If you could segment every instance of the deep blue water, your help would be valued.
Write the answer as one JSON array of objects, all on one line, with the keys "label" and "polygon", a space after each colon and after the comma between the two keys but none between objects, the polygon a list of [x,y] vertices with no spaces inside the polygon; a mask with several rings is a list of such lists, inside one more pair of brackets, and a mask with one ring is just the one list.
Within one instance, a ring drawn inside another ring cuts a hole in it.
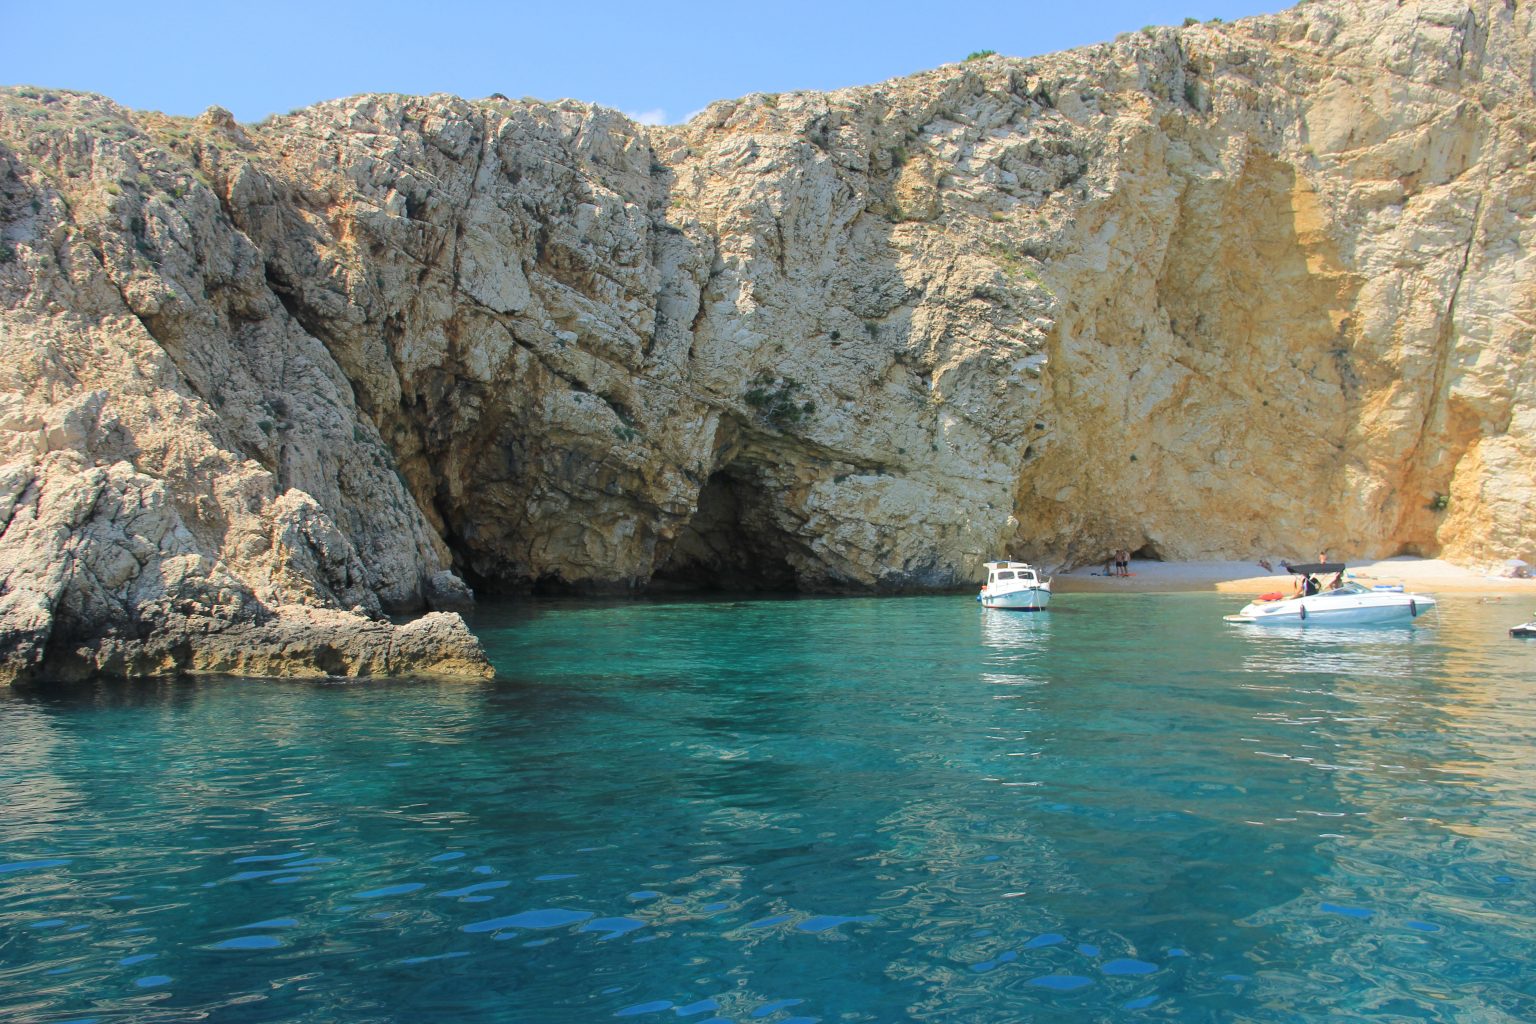
[{"label": "deep blue water", "polygon": [[502,1022],[1211,1021],[1536,1021],[1536,644],[1506,637],[1530,608],[1449,597],[1432,626],[1282,634],[1220,621],[1242,601],[1215,595],[1062,595],[1044,615],[983,611],[968,597],[512,605],[481,610],[475,622],[503,676],[494,684],[333,684],[232,680],[86,687],[0,696],[0,1021]]}]

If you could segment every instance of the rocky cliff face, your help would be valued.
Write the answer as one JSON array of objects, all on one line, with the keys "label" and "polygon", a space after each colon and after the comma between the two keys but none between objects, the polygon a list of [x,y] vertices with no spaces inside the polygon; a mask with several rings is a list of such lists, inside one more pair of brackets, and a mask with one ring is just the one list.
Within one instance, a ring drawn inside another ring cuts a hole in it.
[{"label": "rocky cliff face", "polygon": [[[9,674],[56,668],[141,672],[228,665],[227,646],[268,631],[248,671],[362,670],[483,665],[459,622],[444,616],[423,646],[381,616],[465,601],[465,587],[721,585],[891,591],[960,585],[997,554],[1074,564],[1119,546],[1166,558],[1417,552],[1464,560],[1535,554],[1532,231],[1535,45],[1530,8],[1501,0],[1316,1],[1270,18],[1144,31],[1095,48],[1025,60],[991,57],[868,88],[719,102],[681,128],[647,128],[583,104],[372,96],[328,103],[252,127],[216,110],[192,121],[128,111],[97,97],[20,88],[0,92],[1,612]],[[325,638],[341,622],[373,632],[375,660]]]}]

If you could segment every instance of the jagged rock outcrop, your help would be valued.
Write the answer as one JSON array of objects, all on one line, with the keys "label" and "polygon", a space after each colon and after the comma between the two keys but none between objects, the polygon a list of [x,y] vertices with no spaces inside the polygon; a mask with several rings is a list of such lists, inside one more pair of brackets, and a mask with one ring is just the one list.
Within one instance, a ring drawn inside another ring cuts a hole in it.
[{"label": "jagged rock outcrop", "polygon": [[350,384],[320,342],[301,331],[268,286],[262,254],[230,224],[215,193],[105,101],[88,96],[57,99],[5,96],[0,165],[0,212],[5,224],[0,263],[0,581],[0,680],[100,671],[130,675],[234,669],[253,675],[423,673],[488,677],[489,666],[458,615],[449,612],[407,630],[384,621],[385,612],[416,610],[448,565],[448,550],[422,516],[396,472],[391,452],[358,411]]},{"label": "jagged rock outcrop", "polygon": [[1318,0],[1272,17],[1144,31],[1084,50],[1030,59],[990,57],[867,88],[721,101],[680,128],[648,128],[585,105],[367,95],[244,126],[217,109],[193,121],[127,111],[99,97],[19,88],[0,93],[0,342],[4,347],[0,620],[13,672],[96,645],[122,665],[176,613],[248,630],[328,611],[379,624],[383,612],[464,605],[463,575],[482,587],[762,586],[887,591],[959,585],[994,554],[1073,564],[1121,546],[1168,558],[1419,552],[1468,561],[1536,552],[1532,369],[1533,35],[1530,9],[1502,0]]}]

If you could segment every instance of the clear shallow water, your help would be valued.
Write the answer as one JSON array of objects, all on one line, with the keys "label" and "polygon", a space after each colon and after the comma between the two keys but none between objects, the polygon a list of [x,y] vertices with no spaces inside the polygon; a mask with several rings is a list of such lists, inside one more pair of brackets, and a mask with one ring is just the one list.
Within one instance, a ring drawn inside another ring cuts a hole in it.
[{"label": "clear shallow water", "polygon": [[1505,635],[1530,609],[1448,598],[1434,627],[1289,634],[1221,623],[1235,601],[1214,595],[1062,595],[1045,615],[981,611],[968,597],[512,606],[482,610],[476,625],[504,677],[493,685],[325,685],[224,680],[0,696],[0,1019],[11,1021],[765,1021],[1528,1021],[1536,1019],[1536,646]]}]

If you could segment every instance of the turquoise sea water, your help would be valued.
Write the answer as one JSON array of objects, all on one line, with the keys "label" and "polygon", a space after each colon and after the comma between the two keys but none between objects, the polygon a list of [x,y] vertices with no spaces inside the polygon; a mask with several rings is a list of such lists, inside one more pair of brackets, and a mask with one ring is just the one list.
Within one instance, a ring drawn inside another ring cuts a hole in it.
[{"label": "turquoise sea water", "polygon": [[512,605],[481,610],[475,622],[503,676],[496,684],[324,684],[235,680],[88,687],[0,696],[0,1021],[756,1022],[863,1021],[1536,1021],[1536,644],[1506,637],[1529,608],[1447,598],[1434,626],[1283,634],[1221,622],[1239,601],[1215,595],[1062,595],[1047,614],[988,612],[962,597]]}]

